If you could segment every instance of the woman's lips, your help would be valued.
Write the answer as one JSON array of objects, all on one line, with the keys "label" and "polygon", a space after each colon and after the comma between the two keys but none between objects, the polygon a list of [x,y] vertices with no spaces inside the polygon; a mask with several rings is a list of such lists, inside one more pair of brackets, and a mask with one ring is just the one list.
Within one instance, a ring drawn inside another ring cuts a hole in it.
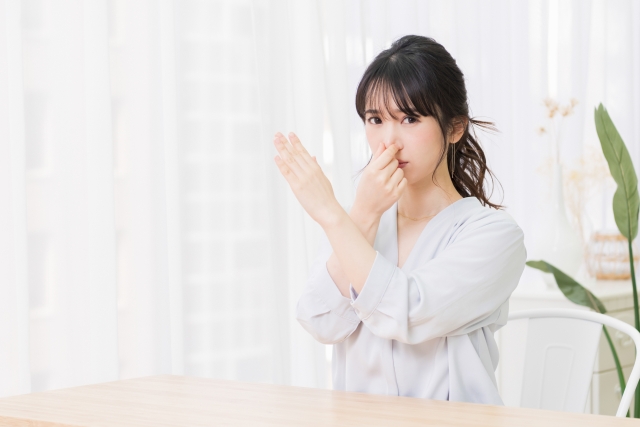
[{"label": "woman's lips", "polygon": [[399,162],[398,166],[399,168],[403,168],[409,163],[407,162]]}]

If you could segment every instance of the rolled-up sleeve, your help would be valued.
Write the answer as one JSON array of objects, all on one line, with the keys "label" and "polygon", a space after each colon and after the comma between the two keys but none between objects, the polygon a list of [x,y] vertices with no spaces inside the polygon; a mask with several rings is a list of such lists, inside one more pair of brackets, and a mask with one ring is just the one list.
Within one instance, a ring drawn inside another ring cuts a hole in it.
[{"label": "rolled-up sleeve", "polygon": [[507,314],[499,312],[517,285],[525,266],[526,256],[523,232],[513,220],[496,220],[489,217],[468,225],[435,257],[407,274],[378,252],[365,284],[356,298],[352,298],[350,303],[357,315],[371,332],[381,337],[411,344],[423,342],[438,337],[465,334],[482,327],[490,325]]},{"label": "rolled-up sleeve", "polygon": [[313,265],[305,289],[297,302],[296,309],[296,317],[299,323],[318,341],[325,344],[334,344],[344,340],[355,331],[361,321],[351,304],[352,300],[343,296],[327,270],[326,263],[332,251],[325,236],[320,252]]}]

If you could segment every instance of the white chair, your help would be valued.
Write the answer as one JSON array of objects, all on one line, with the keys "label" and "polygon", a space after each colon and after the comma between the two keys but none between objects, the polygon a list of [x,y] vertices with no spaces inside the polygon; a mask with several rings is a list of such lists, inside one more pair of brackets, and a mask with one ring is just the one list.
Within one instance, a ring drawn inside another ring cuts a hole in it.
[{"label": "white chair", "polygon": [[636,347],[636,359],[616,414],[617,417],[625,417],[631,403],[631,399],[640,377],[640,334],[635,328],[613,317],[585,310],[569,309],[538,309],[510,313],[509,321],[528,319],[526,330],[522,330],[520,337],[524,342],[522,369],[522,377],[509,380],[521,381],[519,401],[519,406],[523,407],[578,412],[584,412],[593,371],[594,364],[603,325],[616,329],[630,336]]}]

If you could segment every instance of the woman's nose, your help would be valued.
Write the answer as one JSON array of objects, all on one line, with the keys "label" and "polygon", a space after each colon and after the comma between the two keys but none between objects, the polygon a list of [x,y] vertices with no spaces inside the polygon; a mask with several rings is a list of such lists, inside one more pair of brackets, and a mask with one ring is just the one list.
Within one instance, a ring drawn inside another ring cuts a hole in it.
[{"label": "woman's nose", "polygon": [[389,148],[390,146],[395,144],[400,151],[403,147],[400,136],[400,130],[396,124],[397,123],[390,122],[385,124],[388,125],[384,128],[383,141],[385,148]]},{"label": "woman's nose", "polygon": [[385,146],[385,148],[389,148],[390,146],[395,144],[400,151],[403,147],[403,145],[401,141],[397,136],[393,135],[394,136],[388,136],[383,142]]}]

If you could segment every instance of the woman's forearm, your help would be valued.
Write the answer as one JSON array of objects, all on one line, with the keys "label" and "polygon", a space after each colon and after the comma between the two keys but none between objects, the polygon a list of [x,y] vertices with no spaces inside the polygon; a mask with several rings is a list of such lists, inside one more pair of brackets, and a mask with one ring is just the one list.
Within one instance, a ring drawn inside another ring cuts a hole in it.
[{"label": "woman's forearm", "polygon": [[[350,211],[349,216],[370,245],[373,246],[379,225],[380,219],[378,216],[369,214],[369,213],[360,211],[356,205]],[[335,251],[334,251],[329,258],[326,264],[329,274],[343,296],[350,298],[349,286],[350,282],[339,261]]]},{"label": "woman's forearm", "polygon": [[[375,237],[375,231],[367,228],[363,234],[356,224],[338,203],[329,180],[323,172],[316,158],[310,155],[295,134],[289,133],[290,143],[279,131],[274,138],[274,144],[279,154],[274,159],[280,171],[290,186],[294,194],[307,213],[324,229],[343,272],[357,293],[361,291],[377,255],[372,244]],[[383,213],[398,200],[406,187],[407,181],[403,174],[402,169],[398,169],[398,160],[394,158],[399,148],[394,144],[387,148],[379,147],[363,174],[359,187],[360,200],[367,202],[365,211]]]},{"label": "woman's forearm", "polygon": [[[343,209],[330,220],[321,224],[334,251],[333,254],[337,259],[345,276],[356,292],[360,292],[367,278],[376,256],[376,252],[371,244],[351,218]],[[373,234],[374,239],[376,234],[368,230],[367,235]]]}]

